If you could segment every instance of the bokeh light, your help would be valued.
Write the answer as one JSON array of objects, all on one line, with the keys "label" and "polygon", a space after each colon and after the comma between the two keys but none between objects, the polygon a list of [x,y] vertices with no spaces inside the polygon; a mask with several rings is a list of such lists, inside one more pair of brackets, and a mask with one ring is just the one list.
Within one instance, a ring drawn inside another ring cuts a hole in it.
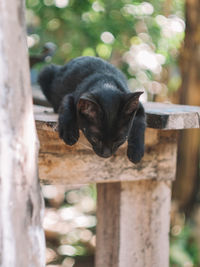
[{"label": "bokeh light", "polygon": [[108,44],[112,44],[113,43],[115,39],[112,33],[108,32],[103,32],[101,35],[101,39],[104,43]]},{"label": "bokeh light", "polygon": [[55,2],[55,6],[59,8],[64,8],[69,4],[69,0],[54,0]]}]

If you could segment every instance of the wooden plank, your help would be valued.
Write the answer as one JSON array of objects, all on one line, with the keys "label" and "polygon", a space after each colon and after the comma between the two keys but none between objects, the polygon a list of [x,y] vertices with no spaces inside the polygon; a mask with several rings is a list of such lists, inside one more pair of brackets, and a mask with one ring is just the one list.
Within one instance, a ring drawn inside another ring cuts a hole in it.
[{"label": "wooden plank", "polygon": [[152,102],[146,102],[148,103],[144,103],[145,110],[147,115],[147,126],[151,128],[159,129],[163,129],[167,130],[171,129],[175,129],[175,130],[179,129],[200,128],[200,107],[196,106],[179,105],[171,104],[158,103]]},{"label": "wooden plank", "polygon": [[[146,102],[148,103],[144,103],[145,110],[147,118],[147,127],[151,128],[167,130],[187,129],[190,128],[200,128],[200,107],[194,106],[177,105],[171,104],[167,104],[151,102]],[[53,113],[52,108],[47,107],[35,106],[35,117],[36,121],[46,123],[50,123],[55,124],[57,120],[57,115]]]},{"label": "wooden plank", "polygon": [[97,184],[98,193],[97,212],[97,238],[96,261],[96,267],[133,267],[139,267],[143,266],[148,267],[169,267],[169,221],[171,193],[171,183],[166,181],[144,180],[142,181],[124,182],[113,184]]},{"label": "wooden plank", "polygon": [[59,140],[57,132],[53,131],[44,130],[42,123],[42,129],[40,129],[40,125],[37,125],[39,139],[40,141],[39,166],[39,175],[41,182],[55,184],[74,184],[95,183],[138,180],[143,179],[156,179],[173,180],[175,176],[176,158],[176,134],[171,131],[163,131],[152,129],[147,129],[146,136],[146,151],[144,157],[140,163],[135,165],[128,160],[126,153],[127,145],[125,144],[119,149],[115,155],[107,159],[101,158],[94,153],[85,137],[81,135],[80,140],[75,146],[66,146],[60,138]]},{"label": "wooden plank", "polygon": [[68,183],[70,184],[95,183],[123,181],[128,181],[144,179],[145,176],[148,179],[166,179],[173,180],[175,175],[176,149],[176,137],[173,131],[164,131],[147,128],[145,141],[146,151],[143,159],[140,164],[135,165],[129,161],[126,155],[127,144],[121,146],[115,155],[110,158],[106,159],[98,157],[93,151],[91,146],[81,133],[78,143],[73,146],[68,146],[58,137],[57,128],[57,116],[52,110],[45,107],[36,106],[35,109],[36,124],[40,143],[39,166],[39,173],[41,181],[45,183]]}]

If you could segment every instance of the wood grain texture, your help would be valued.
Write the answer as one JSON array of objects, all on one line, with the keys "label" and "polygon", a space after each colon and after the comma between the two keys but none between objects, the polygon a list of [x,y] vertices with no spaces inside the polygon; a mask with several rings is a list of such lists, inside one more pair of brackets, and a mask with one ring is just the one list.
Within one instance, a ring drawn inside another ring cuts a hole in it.
[{"label": "wood grain texture", "polygon": [[169,234],[171,189],[171,183],[166,181],[142,180],[144,181],[125,182],[110,184],[98,184],[98,202],[97,217],[98,221],[97,226],[97,238],[96,267],[144,267],[169,267]]},{"label": "wood grain texture", "polygon": [[[147,120],[147,127],[156,129],[171,130],[185,129],[194,128],[200,128],[200,107],[196,106],[177,105],[173,104],[168,104],[152,102],[148,102],[143,104],[145,109]],[[35,117],[36,121],[46,123],[51,123],[55,126],[57,119],[57,115],[53,113],[52,108],[47,107],[35,106]]]},{"label": "wood grain texture", "polygon": [[175,176],[176,156],[176,134],[172,131],[164,131],[149,129],[147,129],[146,136],[146,151],[144,157],[140,163],[135,165],[129,161],[126,155],[127,145],[125,144],[119,149],[115,155],[107,159],[101,158],[96,155],[91,148],[88,142],[82,134],[78,143],[73,146],[66,146],[63,141],[59,139],[56,131],[50,130],[53,128],[43,124],[37,123],[38,136],[40,141],[39,166],[39,173],[40,181],[44,183],[57,184],[74,184],[97,183],[140,180],[142,179],[173,180]]},{"label": "wood grain texture", "polygon": [[97,240],[95,260],[95,266],[98,267],[102,266],[109,267],[119,267],[120,240],[120,205],[121,187],[121,183],[109,183],[105,184],[97,184],[97,197],[98,195],[97,204],[97,219],[98,223],[97,230]]},{"label": "wood grain texture", "polygon": [[172,131],[162,131],[148,128],[146,132],[145,145],[146,143],[146,151],[144,157],[140,163],[135,165],[129,161],[126,155],[127,146],[126,144],[121,147],[115,155],[107,159],[100,158],[92,150],[91,146],[82,134],[80,134],[80,140],[73,146],[67,146],[63,141],[59,139],[57,131],[57,115],[47,108],[35,106],[35,112],[36,124],[40,143],[39,166],[39,175],[42,182],[47,183],[62,183],[77,184],[122,181],[128,181],[144,179],[156,179],[173,180],[175,175],[176,153],[176,134]]},{"label": "wood grain texture", "polygon": [[148,127],[158,129],[163,129],[168,130],[172,129],[176,130],[180,129],[199,128],[200,128],[200,107],[196,106],[179,105],[171,104],[158,103],[152,102],[148,102],[144,104],[146,113],[147,115],[147,123]]},{"label": "wood grain texture", "polygon": [[126,155],[127,144],[124,144],[115,155],[108,159],[99,158],[93,151],[90,145],[81,133],[78,143],[71,147],[64,144],[64,142],[58,138],[57,127],[57,115],[54,114],[51,109],[38,107],[35,111],[36,125],[40,141],[39,166],[39,173],[42,183],[72,184],[97,183],[98,198],[97,209],[97,234],[96,267],[153,267],[169,267],[169,226],[170,216],[171,182],[175,179],[176,165],[177,133],[176,129],[195,128],[199,127],[200,108],[184,106],[153,103],[146,103],[145,106],[147,117],[147,129],[145,139],[146,148],[144,157],[140,163],[135,165],[129,161]]},{"label": "wood grain texture", "polygon": [[34,122],[29,67],[26,41],[25,21],[24,14],[25,12],[24,1],[1,0],[0,3],[0,122],[1,126],[0,135],[0,266],[5,267],[45,267],[45,248],[44,233],[42,227],[42,217],[43,205],[38,178],[37,165],[38,142]]}]

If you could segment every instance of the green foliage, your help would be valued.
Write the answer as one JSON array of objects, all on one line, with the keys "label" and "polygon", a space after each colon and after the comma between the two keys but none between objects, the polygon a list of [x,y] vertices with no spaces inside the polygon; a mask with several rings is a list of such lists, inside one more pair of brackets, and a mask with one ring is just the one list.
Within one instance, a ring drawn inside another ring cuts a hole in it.
[{"label": "green foliage", "polygon": [[198,251],[197,240],[194,235],[193,226],[189,223],[186,224],[181,227],[179,228],[181,229],[173,234],[173,231],[171,231],[170,253],[170,266],[173,267],[185,267],[183,266],[195,267],[199,266],[200,262],[199,260],[200,260]]},{"label": "green foliage", "polygon": [[[160,94],[167,91],[163,83],[166,82],[166,72],[172,65],[176,66],[176,61],[178,54],[178,50],[184,37],[183,0],[174,0],[170,2],[172,6],[168,6],[164,0],[157,1],[153,0],[146,2],[140,0],[136,1],[130,0],[87,0],[83,1],[73,0],[27,0],[27,16],[28,42],[30,49],[30,54],[36,54],[40,53],[45,43],[50,42],[56,44],[57,48],[56,53],[53,58],[53,62],[57,64],[63,64],[67,62],[72,58],[84,55],[97,56],[101,57],[112,62],[123,70],[129,78],[133,78],[130,84],[130,89],[139,88],[151,94]],[[171,82],[170,87],[171,91],[177,90],[177,83]],[[174,73],[168,75],[167,82],[173,77]],[[151,81],[157,81],[156,89],[151,89],[155,86]],[[163,16],[167,13],[172,16]]]},{"label": "green foliage", "polygon": [[45,43],[50,41],[56,43],[59,49],[55,58],[55,62],[62,63],[71,58],[82,55],[85,49],[92,49],[95,54],[99,55],[97,47],[102,44],[101,35],[104,32],[109,31],[114,37],[114,41],[110,44],[109,49],[112,51],[118,50],[121,54],[129,49],[130,45],[130,41],[133,36],[137,36],[137,32],[142,30],[136,28],[142,25],[137,24],[143,22],[143,30],[152,38],[154,45],[158,46],[159,41],[161,37],[160,27],[156,21],[156,16],[162,12],[162,1],[150,1],[150,3],[139,1],[120,1],[116,0],[110,1],[82,1],[74,0],[68,1],[62,0],[67,6],[59,7],[61,1],[45,0],[27,0],[27,21],[29,34],[34,34],[39,36],[39,42],[32,48],[36,50],[42,46]]},{"label": "green foliage", "polygon": [[[169,7],[164,0],[157,1],[153,0],[146,2],[140,0],[136,1],[128,0],[114,0],[110,1],[102,0],[88,0],[84,1],[72,0],[27,0],[27,18],[28,42],[30,50],[30,54],[39,54],[45,43],[50,42],[56,44],[57,48],[56,53],[53,58],[53,62],[57,64],[64,64],[74,57],[83,56],[98,56],[110,61],[122,69],[130,80],[129,86],[131,90],[140,89],[146,91],[148,95],[161,94],[166,94],[167,90],[163,82],[168,82],[170,86],[170,91],[176,90],[180,84],[169,80],[178,74],[170,71],[166,81],[166,74],[172,66],[176,66],[176,60],[178,55],[178,51],[184,36],[183,5],[183,0],[173,0]],[[172,16],[163,16],[167,13]]]}]

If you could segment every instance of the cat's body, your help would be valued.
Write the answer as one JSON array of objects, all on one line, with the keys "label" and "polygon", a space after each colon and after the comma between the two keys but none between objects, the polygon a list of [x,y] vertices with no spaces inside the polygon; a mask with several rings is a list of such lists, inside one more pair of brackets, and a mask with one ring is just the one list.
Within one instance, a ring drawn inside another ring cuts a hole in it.
[{"label": "cat's body", "polygon": [[111,156],[117,149],[121,145],[128,139],[128,156],[131,161],[136,163],[140,160],[144,152],[144,143],[145,117],[144,110],[139,100],[140,92],[131,93],[128,88],[124,75],[116,68],[107,62],[99,58],[93,57],[78,57],[62,67],[53,65],[47,67],[39,74],[39,83],[46,97],[53,107],[55,112],[59,112],[59,131],[60,137],[64,140],[66,144],[72,145],[77,142],[79,135],[79,129],[81,129],[86,137],[93,147],[94,151],[100,156],[105,157]]}]

